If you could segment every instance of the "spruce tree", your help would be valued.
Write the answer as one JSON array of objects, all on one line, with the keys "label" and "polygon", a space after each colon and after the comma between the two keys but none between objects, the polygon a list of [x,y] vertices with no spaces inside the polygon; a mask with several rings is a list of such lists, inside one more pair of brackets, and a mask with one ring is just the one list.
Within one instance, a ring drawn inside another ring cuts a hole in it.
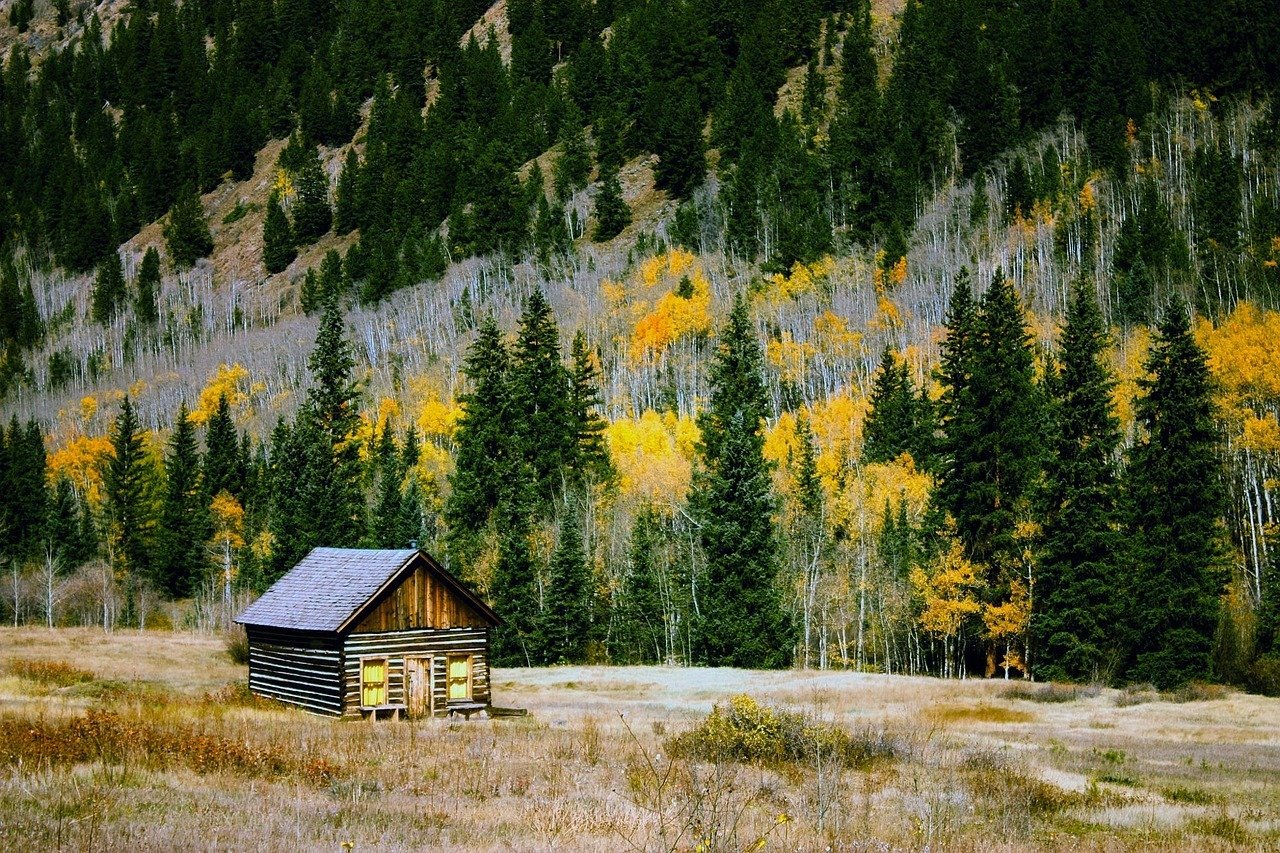
[{"label": "spruce tree", "polygon": [[1136,413],[1141,435],[1131,450],[1127,478],[1129,529],[1134,569],[1129,597],[1129,616],[1132,656],[1126,677],[1165,689],[1210,676],[1209,662],[1226,575],[1224,515],[1225,497],[1219,452],[1220,437],[1214,415],[1211,379],[1205,353],[1194,340],[1186,306],[1175,299],[1167,308],[1145,365],[1150,378],[1141,381]]},{"label": "spruce tree", "polygon": [[492,647],[495,664],[508,666],[533,665],[543,662],[544,652],[539,629],[541,619],[537,595],[537,569],[530,541],[532,504],[527,468],[518,459],[505,467],[499,489],[499,499],[493,515],[498,543],[498,553],[488,597],[498,609],[505,623],[494,629]]},{"label": "spruce tree", "polygon": [[874,382],[870,399],[871,407],[864,424],[862,458],[864,462],[891,462],[904,452],[915,454],[917,450],[916,393],[905,362],[899,361],[893,349],[887,346],[881,358],[881,369]]},{"label": "spruce tree", "polygon": [[207,257],[213,250],[213,242],[204,215],[199,196],[194,186],[188,185],[177,195],[177,200],[170,211],[164,229],[167,248],[173,264],[180,269],[192,267],[199,258]]},{"label": "spruce tree", "polygon": [[307,155],[298,175],[298,194],[293,210],[293,235],[297,244],[306,246],[313,243],[329,231],[333,221],[329,200],[329,186],[315,146],[308,146]]},{"label": "spruce tree", "polygon": [[273,192],[268,200],[263,229],[263,263],[268,273],[273,274],[281,272],[287,268],[297,256],[296,244],[290,223],[280,204],[278,196]]},{"label": "spruce tree", "polygon": [[594,215],[596,222],[592,235],[593,242],[605,242],[614,238],[631,223],[631,210],[622,195],[617,169],[611,166],[602,168],[600,183],[594,201]]},{"label": "spruce tree", "polygon": [[157,300],[161,281],[160,258],[155,246],[150,246],[144,255],[136,280],[137,291],[135,307],[135,314],[139,322],[145,325],[154,325],[159,319]]},{"label": "spruce tree", "polygon": [[337,299],[329,298],[322,316],[314,350],[308,360],[312,381],[300,419],[306,421],[314,428],[318,449],[318,481],[311,484],[315,490],[317,500],[313,507],[315,528],[321,542],[336,547],[356,545],[365,531],[365,509],[361,483],[360,443],[356,436],[360,424],[358,411],[359,391],[353,375],[355,361],[351,345],[346,337],[344,319]]},{"label": "spruce tree", "polygon": [[238,499],[243,499],[243,485],[244,473],[240,443],[230,410],[229,401],[225,392],[220,394],[216,408],[208,420],[205,440],[206,450],[202,464],[202,477],[209,497],[212,498],[225,491]]},{"label": "spruce tree", "polygon": [[1124,609],[1119,559],[1123,551],[1117,513],[1116,456],[1121,434],[1111,401],[1115,383],[1105,362],[1108,337],[1091,283],[1077,283],[1068,309],[1061,347],[1062,373],[1055,381],[1050,434],[1053,452],[1047,463],[1042,548],[1035,584],[1035,604],[1031,626],[1034,671],[1041,679],[1100,681],[1116,674],[1123,642],[1116,629]]},{"label": "spruce tree", "polygon": [[[404,472],[393,444],[390,456],[381,460],[381,474],[378,489],[378,497],[372,519],[372,543],[375,548],[396,548],[407,547],[408,541],[402,539],[404,504],[402,490],[402,483]],[[390,430],[384,430],[384,435],[388,435]]]},{"label": "spruce tree", "polygon": [[179,409],[165,462],[165,488],[156,540],[154,576],[161,589],[171,598],[184,598],[194,593],[203,579],[208,562],[205,553],[206,543],[212,532],[208,511],[209,496],[204,489],[200,476],[200,459],[193,425],[184,402]]},{"label": "spruce tree", "polygon": [[94,321],[105,325],[110,323],[127,297],[126,285],[121,261],[118,253],[112,252],[99,263],[93,287],[91,310]]},{"label": "spruce tree", "polygon": [[543,613],[541,635],[546,663],[581,663],[585,661],[592,618],[592,602],[591,575],[586,561],[577,501],[571,498],[565,500],[561,513],[559,537],[550,561]]},{"label": "spruce tree", "polygon": [[551,307],[540,290],[535,289],[526,302],[513,354],[509,390],[511,410],[519,414],[513,422],[515,443],[529,470],[534,498],[545,503],[554,497],[563,483],[563,470],[575,468],[577,460],[577,426],[571,406],[569,374],[562,363],[558,328]]},{"label": "spruce tree", "polygon": [[518,462],[518,455],[512,445],[513,409],[510,397],[509,355],[495,320],[490,315],[481,323],[475,341],[468,351],[463,370],[471,389],[460,397],[463,411],[455,433],[457,452],[454,471],[450,478],[451,490],[444,509],[451,561],[465,578],[469,574],[480,536],[498,505],[509,473]]},{"label": "spruce tree", "polygon": [[669,93],[673,100],[664,112],[664,128],[656,147],[659,160],[655,170],[655,183],[658,188],[668,190],[673,198],[686,199],[703,181],[706,170],[705,143],[703,139],[703,113],[699,105],[697,91],[691,84],[684,83]]},{"label": "spruce tree", "polygon": [[739,294],[723,332],[711,371],[711,398],[708,408],[698,417],[702,435],[699,464],[690,496],[700,525],[699,537],[706,560],[706,579],[701,598],[698,657],[709,665],[775,669],[789,665],[792,655],[792,631],[782,607],[778,579],[777,539],[772,520],[774,501],[769,466],[763,455],[763,420],[767,412],[762,354],[748,315],[746,298]]},{"label": "spruce tree", "polygon": [[344,235],[359,227],[364,219],[359,197],[360,167],[359,157],[353,145],[348,149],[337,182],[333,215],[333,228],[338,235]]},{"label": "spruce tree", "polygon": [[621,662],[637,664],[654,664],[663,662],[666,635],[660,587],[658,577],[661,569],[658,563],[662,532],[657,512],[647,504],[637,516],[633,526],[627,555],[628,569],[623,589],[616,643],[619,647]]},{"label": "spruce tree", "polygon": [[604,437],[606,422],[598,411],[601,404],[599,371],[588,346],[585,333],[579,329],[572,342],[569,382],[569,401],[575,447],[572,454],[575,470],[579,475],[597,481],[608,479],[613,470]]},{"label": "spruce tree", "polygon": [[104,509],[117,572],[134,583],[148,576],[150,567],[150,548],[154,525],[154,508],[152,502],[153,475],[144,451],[142,432],[130,399],[126,393],[110,434],[112,452],[106,461],[103,473]]},{"label": "spruce tree", "polygon": [[556,196],[559,202],[564,203],[578,190],[586,186],[591,169],[591,153],[582,126],[582,116],[575,107],[570,109],[562,121],[559,143],[561,147],[561,151],[553,166],[553,177]]}]

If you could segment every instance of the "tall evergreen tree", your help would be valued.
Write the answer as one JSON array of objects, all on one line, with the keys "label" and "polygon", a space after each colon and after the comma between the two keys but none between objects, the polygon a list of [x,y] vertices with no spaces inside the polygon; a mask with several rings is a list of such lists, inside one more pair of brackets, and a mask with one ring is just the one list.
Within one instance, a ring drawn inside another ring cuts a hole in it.
[{"label": "tall evergreen tree", "polygon": [[564,470],[576,467],[577,427],[571,405],[569,374],[562,363],[558,328],[551,308],[541,291],[535,289],[526,302],[514,351],[509,389],[511,409],[517,414],[513,421],[515,443],[532,476],[533,497],[544,502],[553,498],[562,486]]},{"label": "tall evergreen tree", "polygon": [[546,663],[581,663],[585,661],[592,620],[592,588],[590,571],[586,561],[577,501],[570,497],[564,501],[561,514],[559,537],[551,558],[543,612],[541,635]]},{"label": "tall evergreen tree", "polygon": [[206,543],[212,532],[208,511],[208,497],[200,478],[200,459],[193,425],[184,402],[179,409],[165,462],[165,488],[157,532],[153,571],[157,584],[170,598],[183,598],[198,590],[208,564],[205,552]]},{"label": "tall evergreen tree", "polygon": [[360,160],[353,145],[347,152],[337,182],[333,215],[333,226],[336,233],[343,236],[361,225],[364,216],[359,195],[360,177]]},{"label": "tall evergreen tree", "polygon": [[900,361],[892,348],[886,347],[881,359],[881,369],[875,380],[870,398],[871,408],[865,420],[862,458],[864,462],[890,462],[903,453],[911,453],[918,464],[923,464],[919,449],[920,427],[917,410],[918,399],[905,361]]},{"label": "tall evergreen tree", "polygon": [[1081,282],[1075,286],[1062,337],[1062,373],[1054,383],[1051,438],[1053,452],[1047,465],[1043,531],[1044,544],[1039,560],[1031,628],[1034,670],[1040,679],[1104,681],[1117,673],[1123,641],[1116,630],[1124,609],[1119,559],[1123,549],[1117,514],[1116,455],[1121,436],[1111,401],[1115,383],[1105,362],[1108,337],[1092,284]]},{"label": "tall evergreen tree", "polygon": [[130,399],[126,394],[109,436],[113,452],[105,461],[103,473],[104,503],[109,538],[117,572],[134,583],[148,576],[150,568],[150,549],[154,526],[154,507],[152,501],[153,474],[145,454],[142,432]]},{"label": "tall evergreen tree", "polygon": [[91,311],[94,321],[105,325],[111,321],[127,298],[126,284],[119,254],[112,252],[99,263],[92,293]]},{"label": "tall evergreen tree", "polygon": [[169,213],[164,229],[164,234],[169,254],[174,265],[179,268],[190,268],[198,260],[209,255],[213,250],[213,242],[204,215],[199,196],[194,186],[188,185],[178,194],[177,199]]},{"label": "tall evergreen tree", "polygon": [[592,235],[593,242],[605,242],[614,238],[631,223],[631,210],[622,195],[617,168],[610,166],[602,166],[600,184],[595,196],[593,212],[596,222]]},{"label": "tall evergreen tree", "polygon": [[778,566],[777,538],[772,519],[774,501],[768,463],[763,456],[762,422],[768,410],[763,381],[763,357],[749,317],[746,298],[739,293],[722,336],[711,371],[712,392],[709,407],[698,417],[702,435],[699,467],[695,475],[691,499],[700,524],[700,541],[707,560],[705,588],[701,593],[701,619],[698,656],[708,664],[777,669],[791,663],[792,632],[782,608],[777,576]]},{"label": "tall evergreen tree", "polygon": [[299,245],[308,245],[316,241],[330,230],[333,220],[329,199],[329,188],[328,181],[314,146],[307,146],[307,154],[298,175],[298,192],[293,211],[293,237]]},{"label": "tall evergreen tree", "polygon": [[1136,413],[1141,433],[1131,452],[1127,476],[1130,536],[1134,571],[1129,597],[1132,661],[1126,674],[1130,679],[1152,683],[1163,689],[1210,676],[1209,661],[1225,581],[1224,492],[1207,356],[1194,340],[1186,306],[1175,299],[1167,308],[1145,365],[1150,378],[1141,381]]},{"label": "tall evergreen tree", "polygon": [[278,196],[273,192],[268,200],[263,229],[263,262],[267,272],[273,274],[281,272],[287,268],[297,256],[296,243],[290,223],[280,204]]},{"label": "tall evergreen tree", "polygon": [[663,663],[666,634],[661,594],[659,555],[662,533],[657,513],[651,506],[644,506],[636,518],[632,530],[627,556],[628,568],[621,596],[615,644],[621,662],[643,664]]},{"label": "tall evergreen tree", "polygon": [[160,258],[155,246],[150,246],[144,255],[136,280],[137,290],[135,308],[135,314],[139,322],[145,325],[154,325],[159,319],[157,300],[161,281]]},{"label": "tall evergreen tree", "polygon": [[498,505],[508,473],[518,462],[518,455],[512,446],[513,410],[510,395],[509,355],[495,320],[489,315],[480,325],[476,339],[468,351],[463,371],[470,384],[470,390],[461,397],[463,411],[455,433],[457,452],[454,471],[450,479],[451,489],[444,510],[448,533],[449,555],[456,570],[466,578],[469,574],[480,536]]},{"label": "tall evergreen tree", "polygon": [[244,475],[240,443],[231,413],[229,401],[225,392],[220,394],[216,408],[208,421],[205,441],[206,449],[202,465],[202,477],[210,499],[225,491],[235,497],[243,499],[243,483]]},{"label": "tall evergreen tree", "polygon": [[601,403],[599,372],[583,331],[579,330],[573,339],[569,372],[569,401],[575,447],[572,454],[576,473],[598,481],[607,479],[613,471],[604,437],[604,431],[607,425],[599,410]]}]

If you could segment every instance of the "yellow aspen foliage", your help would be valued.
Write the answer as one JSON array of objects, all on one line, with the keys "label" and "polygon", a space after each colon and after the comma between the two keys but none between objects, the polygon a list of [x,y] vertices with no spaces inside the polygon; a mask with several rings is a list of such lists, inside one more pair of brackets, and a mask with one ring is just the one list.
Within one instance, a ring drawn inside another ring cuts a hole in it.
[{"label": "yellow aspen foliage", "polygon": [[250,545],[250,551],[259,563],[269,560],[273,553],[274,545],[274,540],[269,530],[263,530],[254,539]]},{"label": "yellow aspen foliage", "polygon": [[849,478],[842,484],[836,479],[824,480],[832,489],[833,498],[829,515],[832,525],[845,531],[855,538],[874,538],[879,536],[886,502],[893,504],[905,503],[906,514],[914,520],[919,520],[925,513],[933,481],[930,475],[918,469],[910,455],[905,453],[892,462],[870,464],[862,467],[857,477]]},{"label": "yellow aspen foliage", "polygon": [[1087,214],[1093,211],[1097,205],[1097,200],[1096,191],[1094,187],[1094,178],[1091,177],[1080,190],[1078,200],[1080,208],[1082,214]]},{"label": "yellow aspen foliage", "polygon": [[236,549],[244,546],[243,533],[244,509],[236,498],[222,490],[210,503],[210,511],[214,532],[212,541],[218,549],[227,548]]},{"label": "yellow aspen foliage", "polygon": [[766,346],[766,357],[770,365],[776,368],[784,380],[796,383],[802,382],[807,373],[809,361],[816,353],[816,347],[810,342],[795,342],[790,330],[784,330],[779,339],[770,339]]},{"label": "yellow aspen foliage", "polygon": [[272,191],[282,202],[294,195],[295,189],[293,179],[287,170],[281,168],[276,170],[272,184]]},{"label": "yellow aspen foliage", "polygon": [[686,335],[710,332],[711,325],[710,304],[711,298],[710,283],[700,268],[687,277],[689,286],[686,292],[675,289],[664,294],[659,298],[651,311],[640,318],[633,331],[630,356],[637,363],[647,356],[656,355],[676,340]]},{"label": "yellow aspen foliage", "polygon": [[620,490],[624,495],[644,498],[658,506],[673,506],[683,501],[687,493],[692,471],[692,457],[698,441],[698,428],[691,418],[679,417],[672,413],[661,415],[649,408],[638,418],[620,418],[606,426],[605,435],[613,464],[618,473]]},{"label": "yellow aspen foliage", "polygon": [[980,586],[976,568],[964,555],[961,543],[953,540],[948,548],[928,568],[916,567],[912,569],[910,578],[913,589],[923,604],[919,617],[921,628],[936,637],[949,638],[957,634],[968,618],[980,612],[982,608],[975,594]]},{"label": "yellow aspen foliage", "polygon": [[101,460],[112,452],[111,442],[107,436],[93,436],[77,435],[50,454],[47,463],[47,475],[52,486],[59,478],[66,477],[94,508],[99,505],[102,497],[102,477]]},{"label": "yellow aspen foliage", "polygon": [[1144,326],[1136,326],[1125,332],[1113,328],[1112,335],[1117,344],[1109,351],[1110,367],[1116,378],[1116,384],[1113,394],[1113,405],[1122,431],[1129,434],[1134,427],[1136,415],[1135,402],[1140,395],[1139,381],[1148,375],[1144,365],[1151,342],[1150,330]]},{"label": "yellow aspen foliage", "polygon": [[1245,450],[1268,454],[1280,453],[1280,371],[1275,368],[1280,362],[1280,312],[1262,310],[1248,302],[1240,302],[1226,319],[1216,326],[1204,320],[1197,326],[1197,338],[1206,351],[1210,369],[1215,379],[1218,414],[1225,423],[1228,434]]},{"label": "yellow aspen foliage", "polygon": [[766,297],[775,304],[792,300],[801,295],[812,291],[818,283],[831,275],[836,269],[836,262],[831,256],[826,256],[808,265],[796,261],[788,274],[774,273],[768,280],[771,286],[765,292]]},{"label": "yellow aspen foliage", "polygon": [[826,310],[815,318],[814,323],[815,338],[821,351],[832,356],[840,358],[854,358],[861,354],[864,340],[862,334],[850,328],[848,320],[830,310]]},{"label": "yellow aspen foliage", "polygon": [[98,402],[96,398],[91,395],[85,395],[80,402],[80,416],[82,424],[86,424],[92,420],[98,411]]},{"label": "yellow aspen foliage", "polygon": [[246,368],[238,363],[229,364],[223,363],[218,365],[214,374],[201,391],[197,405],[190,415],[192,422],[198,424],[206,424],[217,409],[220,396],[225,394],[232,412],[242,408],[248,403],[249,374]]},{"label": "yellow aspen foliage", "polygon": [[1016,644],[1021,640],[1029,626],[1031,611],[1031,596],[1026,584],[1019,580],[1013,580],[1010,586],[1010,598],[1001,604],[987,604],[983,610],[983,621],[988,635],[993,641],[1003,644],[1004,656],[999,665],[1007,672],[1012,668],[1025,670],[1025,664]]},{"label": "yellow aspen foliage", "polygon": [[456,430],[457,424],[462,414],[462,407],[453,402],[446,403],[437,398],[430,398],[421,405],[416,421],[419,431],[425,436],[451,438]]}]

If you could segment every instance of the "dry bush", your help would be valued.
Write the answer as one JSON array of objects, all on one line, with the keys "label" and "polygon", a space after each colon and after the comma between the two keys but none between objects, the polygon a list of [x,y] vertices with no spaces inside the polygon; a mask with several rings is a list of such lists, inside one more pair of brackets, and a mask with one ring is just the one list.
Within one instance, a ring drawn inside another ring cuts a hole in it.
[{"label": "dry bush", "polygon": [[932,707],[925,712],[925,716],[934,721],[941,724],[967,721],[993,723],[1025,723],[1034,721],[1035,717],[1029,712],[982,703],[974,706],[946,705]]},{"label": "dry bush", "polygon": [[1086,685],[1051,682],[1043,684],[1020,684],[1006,691],[1006,697],[1041,703],[1067,703],[1099,696],[1103,688],[1099,685]]},{"label": "dry bush", "polygon": [[337,775],[337,766],[324,758],[299,755],[296,747],[274,742],[257,744],[205,732],[188,725],[168,724],[149,718],[129,719],[111,710],[90,709],[85,716],[59,722],[0,716],[0,764],[67,765],[89,762],[126,766],[137,764],[152,768],[185,766],[199,773],[221,772],[268,778],[291,777],[314,784],[325,784]]},{"label": "dry bush", "polygon": [[62,661],[20,660],[15,658],[7,663],[5,669],[9,674],[48,686],[57,687],[67,687],[91,681],[95,678],[94,673],[87,670]]},{"label": "dry bush", "polygon": [[806,715],[760,705],[748,695],[732,697],[728,706],[715,705],[707,719],[694,728],[667,741],[667,748],[673,756],[713,760],[727,760],[773,764],[788,762],[807,763],[820,758],[840,761],[851,767],[864,768],[878,761],[896,758],[897,742],[882,730],[853,735],[841,728],[814,720]]},{"label": "dry bush", "polygon": [[1129,684],[1124,687],[1116,697],[1115,701],[1116,707],[1130,707],[1160,700],[1162,697],[1160,693],[1152,684]]},{"label": "dry bush", "polygon": [[249,665],[249,645],[245,628],[239,624],[231,626],[224,636],[224,645],[226,653],[232,662],[238,665]]},{"label": "dry bush", "polygon": [[1231,689],[1224,685],[1193,681],[1174,690],[1162,694],[1162,698],[1174,702],[1182,703],[1186,702],[1213,701],[1225,699],[1231,695]]}]

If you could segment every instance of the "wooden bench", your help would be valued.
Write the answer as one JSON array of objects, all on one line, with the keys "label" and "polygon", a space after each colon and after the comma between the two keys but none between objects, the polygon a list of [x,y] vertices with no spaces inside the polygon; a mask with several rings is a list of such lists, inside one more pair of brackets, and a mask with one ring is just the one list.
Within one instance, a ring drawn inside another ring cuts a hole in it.
[{"label": "wooden bench", "polygon": [[372,722],[376,720],[379,711],[390,711],[393,720],[399,720],[402,712],[407,712],[407,706],[404,704],[393,704],[395,703],[375,706],[365,706],[360,710],[368,712],[368,719]]},{"label": "wooden bench", "polygon": [[451,704],[447,706],[447,712],[450,717],[460,714],[469,721],[471,715],[489,709],[487,704],[471,702],[472,703],[463,703]]}]

